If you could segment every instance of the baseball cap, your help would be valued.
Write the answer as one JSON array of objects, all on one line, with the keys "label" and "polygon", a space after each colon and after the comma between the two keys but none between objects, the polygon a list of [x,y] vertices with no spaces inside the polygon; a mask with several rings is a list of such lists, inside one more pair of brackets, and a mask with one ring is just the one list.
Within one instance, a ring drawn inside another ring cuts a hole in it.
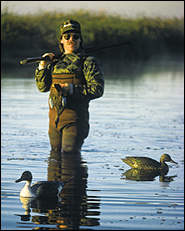
[{"label": "baseball cap", "polygon": [[69,19],[69,20],[66,21],[61,25],[60,30],[61,34],[63,34],[70,31],[74,31],[78,33],[81,33],[81,29],[80,25],[77,21]]}]

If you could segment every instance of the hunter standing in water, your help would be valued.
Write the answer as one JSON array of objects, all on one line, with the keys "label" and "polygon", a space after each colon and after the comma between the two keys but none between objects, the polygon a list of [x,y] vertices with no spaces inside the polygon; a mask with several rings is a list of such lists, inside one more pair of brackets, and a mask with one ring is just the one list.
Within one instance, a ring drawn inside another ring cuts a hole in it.
[{"label": "hunter standing in water", "polygon": [[71,20],[67,20],[62,24],[60,29],[61,35],[59,43],[60,50],[62,51],[60,58],[55,61],[53,53],[47,53],[42,56],[44,57],[49,55],[50,61],[41,61],[35,73],[36,85],[41,92],[46,92],[50,91],[49,100],[49,136],[51,148],[51,151],[61,152],[59,151],[68,152],[80,151],[82,145],[89,132],[89,113],[88,109],[90,100],[98,98],[102,96],[104,91],[104,81],[102,72],[97,63],[94,57],[87,56],[84,52],[83,47],[83,42],[80,25],[77,21]]}]

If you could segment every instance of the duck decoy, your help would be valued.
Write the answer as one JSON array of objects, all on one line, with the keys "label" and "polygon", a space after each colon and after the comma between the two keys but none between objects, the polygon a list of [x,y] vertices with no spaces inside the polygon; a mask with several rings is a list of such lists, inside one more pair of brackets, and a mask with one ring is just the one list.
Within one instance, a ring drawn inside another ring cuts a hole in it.
[{"label": "duck decoy", "polygon": [[34,198],[41,198],[54,197],[58,197],[63,188],[65,184],[69,182],[73,177],[72,177],[68,180],[64,182],[52,181],[41,181],[37,182],[31,186],[32,178],[32,173],[29,171],[25,171],[24,173],[23,171],[21,178],[17,179],[15,182],[17,183],[22,181],[26,181],[26,183],[22,190],[21,189],[20,195],[21,197]]},{"label": "duck decoy", "polygon": [[170,156],[171,155],[166,154],[162,154],[159,162],[151,158],[147,157],[140,157],[132,156],[134,157],[128,156],[124,159],[121,160],[131,167],[136,169],[153,170],[159,171],[163,173],[163,174],[167,174],[167,173],[169,169],[168,165],[164,162],[169,162],[177,164],[177,162],[173,161]]}]

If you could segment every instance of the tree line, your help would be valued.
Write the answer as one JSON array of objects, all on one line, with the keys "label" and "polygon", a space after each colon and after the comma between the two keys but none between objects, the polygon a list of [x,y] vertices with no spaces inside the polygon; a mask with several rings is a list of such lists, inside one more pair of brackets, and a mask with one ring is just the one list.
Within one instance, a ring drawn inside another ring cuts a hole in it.
[{"label": "tree line", "polygon": [[7,64],[9,68],[13,68],[17,65],[17,61],[24,57],[39,56],[46,52],[52,52],[59,53],[58,42],[60,27],[63,21],[70,18],[78,21],[81,25],[83,39],[85,47],[99,47],[128,42],[125,46],[115,47],[108,49],[106,49],[96,54],[102,59],[113,59],[125,60],[125,62],[135,61],[149,58],[152,56],[159,55],[163,53],[167,53],[173,55],[183,54],[184,50],[184,18],[171,18],[149,17],[127,18],[116,15],[116,16],[103,13],[98,13],[81,10],[73,11],[69,13],[57,12],[43,12],[35,14],[20,15],[12,12],[6,9],[2,12],[1,19],[1,33],[2,55],[2,68],[5,68]]}]

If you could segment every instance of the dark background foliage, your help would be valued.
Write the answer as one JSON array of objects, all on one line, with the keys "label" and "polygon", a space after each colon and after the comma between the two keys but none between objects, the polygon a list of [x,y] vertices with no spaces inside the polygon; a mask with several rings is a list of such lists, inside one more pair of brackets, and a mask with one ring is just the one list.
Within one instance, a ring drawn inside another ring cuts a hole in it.
[{"label": "dark background foliage", "polygon": [[95,14],[84,10],[74,11],[70,13],[43,12],[39,14],[20,15],[4,10],[1,17],[1,42],[2,50],[1,54],[2,60],[1,66],[3,71],[20,69],[19,61],[27,57],[31,57],[40,56],[45,53],[48,52],[60,53],[58,46],[59,28],[63,21],[70,18],[79,21],[81,25],[83,38],[85,47],[92,47],[101,48],[102,46],[106,46],[128,42],[128,44],[97,51],[91,51],[92,55],[96,55],[101,61],[120,60],[126,65],[131,62],[136,62],[140,60],[147,60],[152,57],[162,55],[160,54],[180,55],[184,55],[184,18],[151,18],[153,17],[125,18],[99,13]]}]

